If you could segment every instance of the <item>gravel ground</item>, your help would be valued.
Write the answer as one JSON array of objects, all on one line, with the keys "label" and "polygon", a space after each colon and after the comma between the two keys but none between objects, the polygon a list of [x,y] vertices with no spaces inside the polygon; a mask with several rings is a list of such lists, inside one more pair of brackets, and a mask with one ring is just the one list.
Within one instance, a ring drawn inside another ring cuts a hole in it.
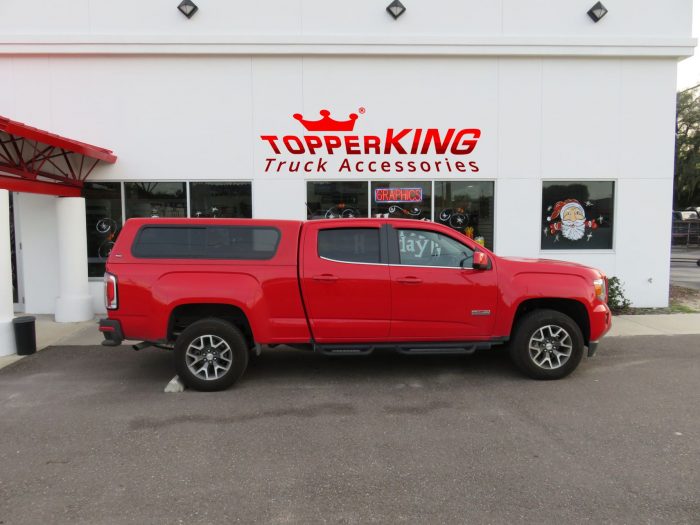
[{"label": "gravel ground", "polygon": [[266,350],[235,388],[224,392],[165,394],[161,391],[172,375],[170,357],[165,351],[93,347],[53,347],[0,371],[0,524],[71,523],[468,523],[553,523],[590,521],[596,523],[699,523],[700,514],[700,336],[614,337],[603,341],[596,358],[585,360],[577,372],[565,380],[539,383],[517,375],[503,352],[493,351],[469,357],[374,356],[333,358],[283,349]]}]

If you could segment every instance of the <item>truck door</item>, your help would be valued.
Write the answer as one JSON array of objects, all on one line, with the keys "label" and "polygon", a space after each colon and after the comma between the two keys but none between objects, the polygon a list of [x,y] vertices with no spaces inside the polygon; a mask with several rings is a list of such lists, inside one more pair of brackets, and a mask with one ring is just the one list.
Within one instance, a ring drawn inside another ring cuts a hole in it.
[{"label": "truck door", "polygon": [[454,237],[432,230],[428,224],[389,229],[389,249],[392,290],[392,317],[390,336],[393,341],[463,341],[490,336],[494,324],[497,293],[497,277],[494,269],[474,270],[472,264],[474,250],[458,239],[458,233]]},{"label": "truck door", "polygon": [[300,260],[300,275],[303,299],[312,332],[317,342],[364,341],[375,341],[386,340],[389,335],[391,300],[390,295],[390,280],[387,251],[386,230],[376,221],[354,219],[351,224],[344,222],[336,225],[329,221],[306,223]]}]

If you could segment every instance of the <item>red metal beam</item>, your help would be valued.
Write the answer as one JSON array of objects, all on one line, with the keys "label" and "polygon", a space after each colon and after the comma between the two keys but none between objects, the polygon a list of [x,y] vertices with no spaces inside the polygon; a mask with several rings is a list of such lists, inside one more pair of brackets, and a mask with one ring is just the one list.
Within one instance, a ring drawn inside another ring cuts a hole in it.
[{"label": "red metal beam", "polygon": [[[0,189],[7,189],[12,191],[64,196],[80,196],[84,181],[99,162],[115,163],[116,157],[112,151],[44,131],[0,116]],[[91,159],[92,164],[86,172],[83,171],[86,156]],[[46,162],[50,165],[48,170],[43,169]]]},{"label": "red metal beam", "polygon": [[0,189],[4,189],[15,192],[24,192],[66,197],[80,197],[82,192],[80,187],[70,186],[58,183],[53,183],[9,177],[0,175]]},{"label": "red metal beam", "polygon": [[10,135],[36,141],[40,143],[49,145],[92,158],[100,160],[107,163],[115,163],[117,158],[111,150],[99,147],[64,137],[38,129],[16,121],[0,116],[0,130],[4,131]]}]

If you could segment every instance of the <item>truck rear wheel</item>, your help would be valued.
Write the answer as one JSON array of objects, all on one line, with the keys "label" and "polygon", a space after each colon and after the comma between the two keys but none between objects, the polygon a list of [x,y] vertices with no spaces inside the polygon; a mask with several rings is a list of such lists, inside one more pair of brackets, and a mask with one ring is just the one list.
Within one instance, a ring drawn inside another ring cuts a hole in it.
[{"label": "truck rear wheel", "polygon": [[574,371],[582,359],[584,350],[584,343],[580,328],[569,316],[557,311],[543,309],[527,313],[518,323],[512,340],[510,344],[510,355],[515,365],[528,376],[535,379],[560,379]]},{"label": "truck rear wheel", "polygon": [[228,388],[241,377],[248,364],[248,351],[245,339],[240,330],[231,324],[223,320],[215,318],[208,318],[192,323],[177,338],[174,349],[175,365],[177,373],[185,385],[196,390],[205,391],[216,391]]}]

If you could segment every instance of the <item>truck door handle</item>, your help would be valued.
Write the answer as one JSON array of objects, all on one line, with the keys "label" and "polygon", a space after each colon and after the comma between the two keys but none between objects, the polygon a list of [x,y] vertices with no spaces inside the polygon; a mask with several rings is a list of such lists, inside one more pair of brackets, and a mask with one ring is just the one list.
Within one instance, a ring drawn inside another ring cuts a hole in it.
[{"label": "truck door handle", "polygon": [[338,279],[338,277],[334,275],[330,274],[323,274],[319,275],[315,275],[311,278],[316,281],[327,282],[336,282]]},{"label": "truck door handle", "polygon": [[411,276],[407,277],[399,278],[398,277],[397,282],[404,284],[419,284],[423,282],[423,280],[419,278]]}]

